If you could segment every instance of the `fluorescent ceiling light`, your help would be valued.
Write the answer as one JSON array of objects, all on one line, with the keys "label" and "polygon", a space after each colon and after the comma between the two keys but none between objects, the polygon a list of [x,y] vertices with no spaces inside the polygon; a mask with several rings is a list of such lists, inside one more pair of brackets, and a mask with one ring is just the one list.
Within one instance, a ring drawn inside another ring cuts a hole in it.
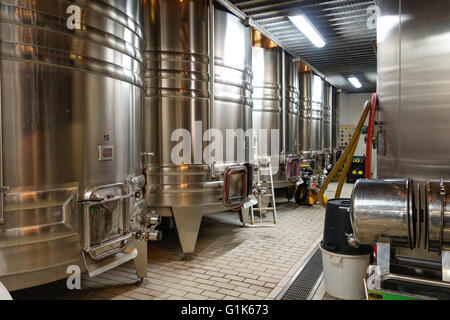
[{"label": "fluorescent ceiling light", "polygon": [[355,77],[353,76],[348,78],[349,82],[356,88],[358,88],[358,89],[362,87],[362,85],[360,81]]},{"label": "fluorescent ceiling light", "polygon": [[289,16],[289,18],[292,22],[316,47],[322,48],[326,45],[326,41],[316,29],[314,26],[305,15],[301,14],[302,15],[293,16]]}]

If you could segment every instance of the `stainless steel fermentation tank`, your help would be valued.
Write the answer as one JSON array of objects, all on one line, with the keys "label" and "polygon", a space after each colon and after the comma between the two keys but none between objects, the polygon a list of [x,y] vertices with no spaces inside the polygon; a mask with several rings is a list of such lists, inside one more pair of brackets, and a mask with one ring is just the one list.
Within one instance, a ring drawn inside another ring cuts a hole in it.
[{"label": "stainless steel fermentation tank", "polygon": [[322,174],[325,167],[326,162],[325,137],[325,100],[326,92],[324,79],[316,75],[312,75],[312,95],[311,118],[311,148],[312,158],[314,161],[314,168],[318,174]]},{"label": "stainless steel fermentation tank", "polygon": [[285,94],[284,112],[283,116],[282,127],[281,143],[284,147],[285,153],[285,167],[284,180],[290,185],[297,182],[300,176],[301,156],[300,148],[301,144],[300,121],[300,102],[299,81],[298,64],[292,56],[285,54],[284,57],[284,69],[285,86],[284,90]]},{"label": "stainless steel fermentation tank", "polygon": [[[139,278],[146,277],[146,241],[139,240],[142,234],[139,217],[146,210],[140,189],[144,186],[140,153],[141,149],[142,65],[143,34],[141,28],[141,9],[139,1],[64,1],[60,0],[30,1],[0,0],[1,28],[1,76],[0,237],[0,280],[11,291],[54,281],[68,277],[67,268],[73,264],[93,276],[130,260],[140,261]],[[69,16],[66,12],[70,4],[79,6],[81,15],[81,30],[69,30],[66,21]]]},{"label": "stainless steel fermentation tank", "polygon": [[[281,75],[282,49],[277,47],[272,48],[252,47],[252,64],[254,73],[253,84],[253,100],[254,104],[253,115],[253,129],[258,138],[254,147],[256,149],[255,160],[257,164],[261,159],[270,157],[274,174],[274,183],[279,184],[282,180],[283,165],[280,160],[283,151],[282,140],[282,96]],[[266,177],[269,176],[268,170],[263,172],[264,180],[270,180]]]},{"label": "stainless steel fermentation tank", "polygon": [[298,62],[296,62],[292,56],[286,55],[285,62],[285,77],[286,81],[285,86],[286,97],[285,128],[284,132],[286,141],[285,143],[286,147],[286,154],[289,156],[300,156],[300,137],[301,137],[299,128],[300,116],[299,118],[300,110],[300,100],[299,83]]},{"label": "stainless steel fermentation tank", "polygon": [[[297,64],[292,57],[284,57],[285,54],[281,48],[275,47],[268,48],[253,46],[252,53],[254,77],[253,82],[253,100],[254,104],[253,117],[253,129],[258,137],[255,147],[256,153],[255,159],[257,163],[262,159],[271,158],[274,184],[275,188],[281,188],[290,186],[298,180],[299,172],[299,135],[298,131],[299,115],[299,98]],[[270,176],[266,168],[261,169],[263,181],[268,181]],[[283,94],[285,94],[285,102],[283,102]]]},{"label": "stainless steel fermentation tank", "polygon": [[312,73],[312,71],[300,65],[299,71],[300,93],[300,126],[299,130],[300,134],[300,151],[305,161],[310,161],[314,164],[315,173],[321,175],[327,163],[327,158],[330,154],[331,137],[331,120],[330,105],[326,109],[325,105],[328,104],[330,99],[326,99],[329,93],[325,86],[325,81],[320,77]]},{"label": "stainless steel fermentation tank", "polygon": [[[252,128],[252,113],[253,109],[252,92],[252,76],[251,29],[243,25],[239,18],[222,10],[215,10],[214,47],[214,89],[213,94],[214,102],[212,110],[212,127],[219,130],[223,134],[225,147],[230,146],[229,150],[225,150],[223,163],[216,163],[216,169],[223,172],[226,167],[250,161],[251,151],[250,147],[251,139],[250,133],[245,131]],[[234,133],[229,141],[228,137],[233,131]],[[237,138],[237,130],[242,134]]]},{"label": "stainless steel fermentation tank", "polygon": [[325,92],[324,115],[324,144],[323,148],[325,153],[330,154],[333,146],[332,141],[333,137],[332,130],[333,130],[332,125],[332,116],[334,99],[333,92],[333,86],[326,82],[325,87]]},{"label": "stainless steel fermentation tank", "polygon": [[337,127],[336,123],[337,119],[337,89],[330,84],[326,82],[325,85],[325,92],[324,115],[324,145],[323,149],[324,159],[324,166],[327,167],[333,162],[333,155],[334,151],[337,147]]},{"label": "stainless steel fermentation tank", "polygon": [[332,86],[331,89],[331,133],[332,131],[331,136],[332,137],[331,144],[331,149],[334,154],[336,149],[338,149],[340,144],[339,119],[339,98],[338,91],[336,87]]},{"label": "stainless steel fermentation tank", "polygon": [[[211,8],[208,1],[191,0],[181,1],[145,1],[145,35],[147,39],[145,55],[146,67],[146,90],[144,120],[147,187],[146,193],[148,205],[162,216],[174,218],[183,253],[190,254],[194,252],[202,217],[206,214],[228,210],[230,205],[238,209],[246,197],[247,183],[247,169],[236,160],[238,156],[231,156],[223,149],[224,157],[208,159],[202,155],[210,143],[208,129],[215,129],[226,133],[226,129],[240,129],[244,131],[250,126],[251,100],[251,69],[250,30],[237,18],[227,13]],[[191,150],[190,154],[184,150],[182,163],[174,160],[173,152],[183,139],[175,133],[181,129],[193,138],[184,145]],[[248,160],[248,145],[237,140],[235,151],[244,153],[244,161]]]},{"label": "stainless steel fermentation tank", "polygon": [[313,154],[319,154],[324,151],[325,143],[325,121],[324,117],[325,103],[325,83],[323,79],[316,75],[312,75],[312,104],[311,108],[312,112],[311,129],[311,150]]},{"label": "stainless steel fermentation tank", "polygon": [[311,130],[312,114],[312,71],[304,69],[303,70],[304,66],[300,64],[299,67],[299,77],[300,99],[300,117],[299,122],[300,144],[300,151],[302,155],[305,159],[311,159],[312,145],[312,134]]}]

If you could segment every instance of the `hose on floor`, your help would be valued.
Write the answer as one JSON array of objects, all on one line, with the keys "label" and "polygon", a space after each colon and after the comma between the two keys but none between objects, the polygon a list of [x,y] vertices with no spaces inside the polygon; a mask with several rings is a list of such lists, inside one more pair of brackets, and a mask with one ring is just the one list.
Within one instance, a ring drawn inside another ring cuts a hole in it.
[{"label": "hose on floor", "polygon": [[320,190],[319,197],[320,206],[327,207],[326,199],[324,196],[327,189],[329,185],[337,175],[339,171],[342,167],[343,170],[336,193],[335,198],[339,198],[349,170],[352,163],[355,152],[361,136],[362,130],[366,122],[368,116],[371,109],[371,101],[367,101],[364,109],[363,114],[360,120],[353,136],[350,142],[337,164],[336,164],[323,185]]}]

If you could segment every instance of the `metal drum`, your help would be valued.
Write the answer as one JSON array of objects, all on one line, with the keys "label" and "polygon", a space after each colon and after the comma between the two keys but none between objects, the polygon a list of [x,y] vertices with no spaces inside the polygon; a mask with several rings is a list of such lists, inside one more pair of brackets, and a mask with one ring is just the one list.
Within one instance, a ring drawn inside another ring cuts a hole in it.
[{"label": "metal drum", "polygon": [[[241,202],[244,196],[246,176],[246,168],[233,166],[224,168],[223,160],[204,157],[211,138],[208,131],[217,123],[223,131],[229,126],[233,129],[237,127],[244,128],[245,118],[239,118],[249,111],[249,67],[245,41],[249,41],[246,28],[240,26],[233,36],[220,26],[217,34],[219,54],[216,68],[210,62],[210,31],[211,25],[209,1],[188,0],[182,1],[146,1],[144,15],[146,43],[145,55],[146,71],[145,75],[146,87],[144,126],[144,141],[145,145],[147,186],[146,193],[148,205],[162,216],[174,217],[183,252],[190,255],[194,250],[203,214],[225,211],[229,199],[224,199],[224,176],[228,182],[227,185],[235,189],[225,194]],[[217,99],[212,107],[210,92],[212,88],[210,80],[212,69],[217,70]],[[228,24],[236,26],[236,21],[217,12],[220,23]],[[235,49],[229,45],[236,39],[242,39]],[[228,122],[219,123],[216,117],[229,118]],[[234,54],[237,54],[237,59],[230,61]],[[228,34],[222,35],[220,30]],[[224,56],[220,56],[222,48]],[[213,109],[215,116],[211,117]]]},{"label": "metal drum", "polygon": [[285,65],[286,71],[286,130],[286,154],[289,156],[298,156],[300,153],[300,145],[299,116],[300,95],[299,90],[299,85],[298,62],[295,62],[293,57],[286,55]]},{"label": "metal drum", "polygon": [[[281,78],[281,58],[282,53],[281,49],[276,47],[268,49],[257,47],[253,47],[252,51],[253,69],[254,74],[253,85],[253,100],[254,104],[253,117],[253,128],[258,135],[257,150],[258,148],[257,157],[262,158],[271,157],[275,184],[282,182],[282,167],[280,161],[280,156],[282,151],[281,138],[282,134],[281,132],[282,108],[281,101],[282,97]],[[265,172],[262,176],[267,176],[269,172]]]},{"label": "metal drum", "polygon": [[426,212],[427,218],[425,219],[426,223],[426,232],[429,251],[441,252],[443,250],[450,251],[450,206],[449,202],[450,192],[450,182],[441,182],[428,182],[426,188]]},{"label": "metal drum", "polygon": [[[237,164],[249,162],[250,142],[250,137],[245,134],[247,130],[252,128],[252,112],[253,108],[252,97],[252,67],[251,28],[245,26],[239,18],[222,10],[215,10],[215,32],[214,47],[215,63],[214,76],[215,80],[214,89],[214,104],[212,112],[213,116],[212,127],[221,131],[224,138],[224,146],[230,148],[224,151],[224,163],[216,163],[216,170],[223,172],[224,168]],[[227,137],[232,133],[231,140]]]},{"label": "metal drum", "polygon": [[309,71],[301,71],[299,74],[300,100],[299,123],[299,133],[300,151],[303,156],[307,159],[311,159],[312,141],[311,127],[312,115],[312,100],[311,96],[312,92],[312,73]]},{"label": "metal drum", "polygon": [[[142,204],[135,196],[143,185],[140,151],[141,147],[142,59],[143,39],[141,27],[141,9],[139,1],[67,1],[57,0],[35,1],[14,1],[0,0],[1,26],[1,105],[2,135],[1,176],[0,241],[0,279],[10,291],[38,285],[67,277],[67,266],[76,265],[83,269],[82,249],[88,264],[88,270],[92,276],[102,271],[89,269],[101,258],[104,270],[136,257],[135,248],[129,248],[134,238],[130,217],[134,216]],[[81,16],[81,29],[69,30],[66,21],[69,16],[66,12],[70,4],[79,5]],[[120,260],[113,261],[120,251]]]},{"label": "metal drum", "polygon": [[416,211],[414,191],[414,185],[412,180],[373,180],[361,179],[355,185],[352,196],[351,213],[350,211],[354,235],[361,244],[372,244],[386,242],[390,243],[395,246],[414,248],[416,241]]}]

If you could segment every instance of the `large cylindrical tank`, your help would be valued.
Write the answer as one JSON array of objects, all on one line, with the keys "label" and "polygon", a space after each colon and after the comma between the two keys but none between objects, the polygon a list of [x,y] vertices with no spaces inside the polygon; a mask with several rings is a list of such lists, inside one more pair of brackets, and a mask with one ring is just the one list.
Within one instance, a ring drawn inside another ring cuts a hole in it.
[{"label": "large cylindrical tank", "polygon": [[[183,252],[188,255],[194,252],[202,216],[209,213],[225,211],[229,207],[239,206],[247,195],[247,168],[237,164],[237,154],[227,158],[225,137],[227,129],[245,129],[249,126],[251,101],[250,33],[238,19],[226,13],[211,9],[207,0],[186,0],[182,1],[162,0],[146,2],[144,15],[146,43],[145,55],[146,71],[145,75],[146,95],[145,99],[144,134],[147,184],[146,195],[148,205],[163,216],[174,217]],[[248,151],[242,143],[235,150],[244,150],[243,163],[248,159]],[[213,51],[215,57],[214,62],[210,58]]]},{"label": "large cylindrical tank", "polygon": [[300,151],[302,155],[306,158],[310,158],[312,149],[312,136],[311,132],[312,110],[312,75],[311,71],[299,69],[299,78],[300,100],[299,121],[300,147]]},{"label": "large cylindrical tank", "polygon": [[254,104],[253,117],[253,128],[258,135],[257,148],[257,158],[271,157],[275,181],[281,181],[280,157],[282,150],[282,145],[281,141],[282,133],[282,98],[281,75],[281,68],[282,52],[279,47],[269,48],[253,47],[252,51],[253,71],[254,75],[253,82],[253,100]]},{"label": "large cylindrical tank", "polygon": [[332,125],[331,123],[332,131],[332,150],[336,150],[339,146],[339,138],[340,140],[339,131],[339,97],[337,88],[333,86],[332,89]]},{"label": "large cylindrical tank", "polygon": [[295,62],[293,56],[286,55],[285,64],[286,86],[285,91],[286,89],[286,130],[285,128],[286,136],[286,154],[288,155],[295,156],[300,154],[300,138],[301,136],[299,128],[299,123],[300,119],[299,116],[300,110],[299,108],[300,104],[299,83],[298,62]]},{"label": "large cylindrical tank", "polygon": [[331,154],[332,146],[332,116],[333,94],[333,88],[329,83],[325,83],[325,93],[324,116],[324,151],[329,154]]},{"label": "large cylindrical tank", "polygon": [[325,108],[325,83],[323,79],[317,75],[313,75],[312,80],[312,104],[311,111],[312,109],[311,131],[311,149],[313,153],[320,153],[324,150],[325,142],[325,134],[324,136],[325,128],[324,110]]},{"label": "large cylindrical tank", "polygon": [[216,169],[222,172],[224,167],[237,164],[249,162],[250,142],[250,137],[245,135],[248,129],[252,129],[252,111],[253,107],[252,98],[252,63],[251,28],[244,26],[243,22],[235,16],[222,10],[216,9],[214,19],[215,23],[214,56],[215,54],[214,75],[215,80],[214,89],[214,98],[212,127],[221,131],[224,138],[224,163],[217,163]]},{"label": "large cylindrical tank", "polygon": [[[210,104],[209,45],[208,31],[209,15],[208,0],[164,1],[147,1],[144,14],[146,43],[145,54],[146,70],[145,74],[146,90],[144,113],[144,136],[145,152],[155,154],[146,158],[146,169],[148,181],[147,194],[149,205],[153,207],[186,207],[219,202],[218,194],[221,187],[220,183],[212,180],[210,167],[203,159],[203,151],[207,144],[203,140],[205,132],[210,128],[209,111]],[[185,152],[180,151],[175,155],[183,159],[172,159],[172,153],[182,140],[186,146]],[[180,135],[184,132],[190,135],[183,138]]]},{"label": "large cylindrical tank", "polygon": [[[141,153],[142,64],[143,34],[141,28],[140,1],[67,1],[57,0],[35,1],[12,1],[0,0],[1,28],[1,148],[1,183],[5,190],[1,195],[0,228],[0,279],[10,291],[66,278],[67,265],[83,266],[81,249],[91,257],[106,257],[97,246],[106,241],[124,240],[130,228],[128,219],[133,213],[134,195],[139,184],[131,181],[141,175]],[[81,24],[78,30],[76,23],[78,10]],[[76,15],[69,21],[68,9]],[[113,252],[124,242],[119,241]]]}]

